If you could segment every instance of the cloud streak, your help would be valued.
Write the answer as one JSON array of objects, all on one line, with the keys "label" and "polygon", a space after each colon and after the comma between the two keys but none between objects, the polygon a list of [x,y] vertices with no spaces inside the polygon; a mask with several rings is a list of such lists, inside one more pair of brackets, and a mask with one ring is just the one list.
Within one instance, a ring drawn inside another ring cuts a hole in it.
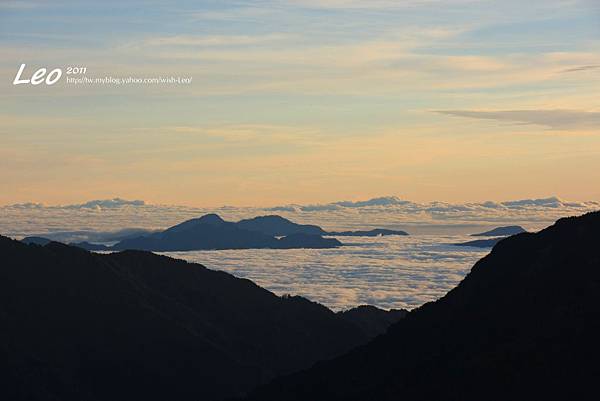
[{"label": "cloud streak", "polygon": [[242,46],[276,42],[287,38],[287,35],[281,34],[269,34],[267,35],[182,35],[155,37],[146,40],[143,44],[150,46],[183,46],[212,47]]},{"label": "cloud streak", "polygon": [[567,73],[578,72],[594,70],[600,69],[600,65],[585,65],[583,66],[574,67],[566,69],[565,69],[560,72],[564,73]]},{"label": "cloud streak", "polygon": [[437,113],[457,117],[488,120],[492,120],[503,122],[543,126],[555,130],[595,130],[600,129],[600,112],[576,110],[565,110],[561,109],[549,110],[539,109],[541,110],[514,110],[492,111],[464,110],[438,110]]}]

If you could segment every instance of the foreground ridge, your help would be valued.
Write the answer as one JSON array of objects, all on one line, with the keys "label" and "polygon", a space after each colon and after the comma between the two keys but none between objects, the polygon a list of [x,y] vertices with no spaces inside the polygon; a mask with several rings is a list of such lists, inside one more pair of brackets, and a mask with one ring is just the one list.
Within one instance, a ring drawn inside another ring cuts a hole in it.
[{"label": "foreground ridge", "polygon": [[386,334],[342,357],[318,364],[309,370],[278,379],[253,393],[247,400],[311,400],[315,401],[342,400],[364,401],[373,400],[569,400],[598,399],[596,381],[600,376],[598,339],[600,335],[600,262],[600,212],[593,212],[582,216],[561,219],[552,226],[536,234],[524,233],[507,238],[497,244],[489,255],[480,260],[461,283],[440,300],[422,306],[391,327]]},{"label": "foreground ridge", "polygon": [[379,310],[358,319],[347,319],[321,305],[300,297],[279,297],[247,280],[190,263],[142,251],[97,254],[55,242],[29,245],[0,236],[0,399],[13,401],[24,400],[98,401],[118,400],[215,400],[240,395],[276,376],[309,367],[317,361],[337,356],[366,341],[391,322],[387,313]]}]

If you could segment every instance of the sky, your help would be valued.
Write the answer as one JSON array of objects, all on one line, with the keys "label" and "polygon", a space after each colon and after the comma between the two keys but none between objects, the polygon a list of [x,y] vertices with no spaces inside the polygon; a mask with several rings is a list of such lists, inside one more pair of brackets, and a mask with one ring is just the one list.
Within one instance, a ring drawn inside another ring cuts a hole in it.
[{"label": "sky", "polygon": [[[164,204],[182,204],[195,206],[311,204],[394,195],[415,201],[477,202],[557,196],[563,199],[600,201],[600,38],[600,2],[593,0],[442,0],[123,1],[0,1],[0,205],[29,202],[68,204],[117,197]],[[38,68],[86,67],[86,78],[117,78],[192,77],[190,84],[69,84],[65,73],[56,85],[12,85],[21,64],[26,64],[25,75],[28,79]]]}]

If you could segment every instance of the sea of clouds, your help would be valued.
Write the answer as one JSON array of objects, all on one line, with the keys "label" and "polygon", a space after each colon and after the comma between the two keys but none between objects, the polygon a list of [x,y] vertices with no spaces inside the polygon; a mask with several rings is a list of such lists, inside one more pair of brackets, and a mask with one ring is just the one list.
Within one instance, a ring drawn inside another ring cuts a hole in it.
[{"label": "sea of clouds", "polygon": [[237,276],[247,278],[278,294],[297,294],[322,303],[336,311],[363,304],[371,304],[384,308],[413,308],[438,298],[454,287],[489,249],[458,247],[451,244],[473,239],[467,235],[497,226],[518,224],[533,232],[551,224],[558,218],[600,209],[600,202],[582,202],[566,201],[555,197],[498,202],[449,203],[443,202],[417,203],[390,196],[357,202],[345,201],[315,205],[285,205],[267,208],[253,207],[228,207],[204,208],[170,205],[156,205],[137,200],[109,199],[64,206],[47,206],[35,203],[0,206],[0,234],[16,238],[32,235],[39,235],[63,242],[79,241],[106,242],[116,231],[135,229],[158,230],[207,213],[217,213],[227,220],[233,220],[267,214],[278,214],[299,223],[316,224],[328,230],[344,230],[378,228],[404,229],[412,235],[370,238],[339,237],[345,246],[335,249],[313,250],[307,249],[285,250],[241,250],[174,252],[168,255],[203,264],[209,268],[227,271]]},{"label": "sea of clouds", "polygon": [[170,252],[165,255],[203,264],[211,268],[226,271],[240,277],[247,278],[279,295],[288,294],[300,295],[323,304],[334,310],[342,310],[365,304],[375,305],[383,309],[398,308],[410,309],[439,298],[459,283],[475,262],[490,250],[486,249],[453,246],[453,242],[467,240],[465,236],[416,235],[412,236],[393,236],[369,238],[363,237],[337,237],[346,245],[333,249],[249,250],[202,251],[190,252]]}]

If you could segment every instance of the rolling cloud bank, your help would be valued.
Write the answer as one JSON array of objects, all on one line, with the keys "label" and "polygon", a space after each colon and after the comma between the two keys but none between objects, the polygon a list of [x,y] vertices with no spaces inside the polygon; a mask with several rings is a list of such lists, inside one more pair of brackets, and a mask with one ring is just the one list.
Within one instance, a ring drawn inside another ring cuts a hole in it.
[{"label": "rolling cloud bank", "polygon": [[532,230],[542,228],[560,217],[579,214],[600,209],[600,201],[569,201],[554,197],[496,202],[492,201],[459,203],[435,202],[421,203],[404,200],[395,196],[386,196],[363,201],[342,201],[325,204],[301,205],[293,204],[267,208],[222,206],[212,208],[149,204],[141,200],[127,200],[118,198],[102,200],[94,200],[79,204],[48,206],[38,203],[25,203],[0,206],[0,233],[15,237],[64,231],[115,231],[126,228],[161,229],[190,218],[209,213],[216,213],[227,219],[237,219],[268,214],[278,214],[300,223],[319,225],[328,230],[338,230],[382,227],[389,228],[412,228],[412,233],[443,226],[458,229],[462,226],[488,226],[513,223],[518,223]]}]

